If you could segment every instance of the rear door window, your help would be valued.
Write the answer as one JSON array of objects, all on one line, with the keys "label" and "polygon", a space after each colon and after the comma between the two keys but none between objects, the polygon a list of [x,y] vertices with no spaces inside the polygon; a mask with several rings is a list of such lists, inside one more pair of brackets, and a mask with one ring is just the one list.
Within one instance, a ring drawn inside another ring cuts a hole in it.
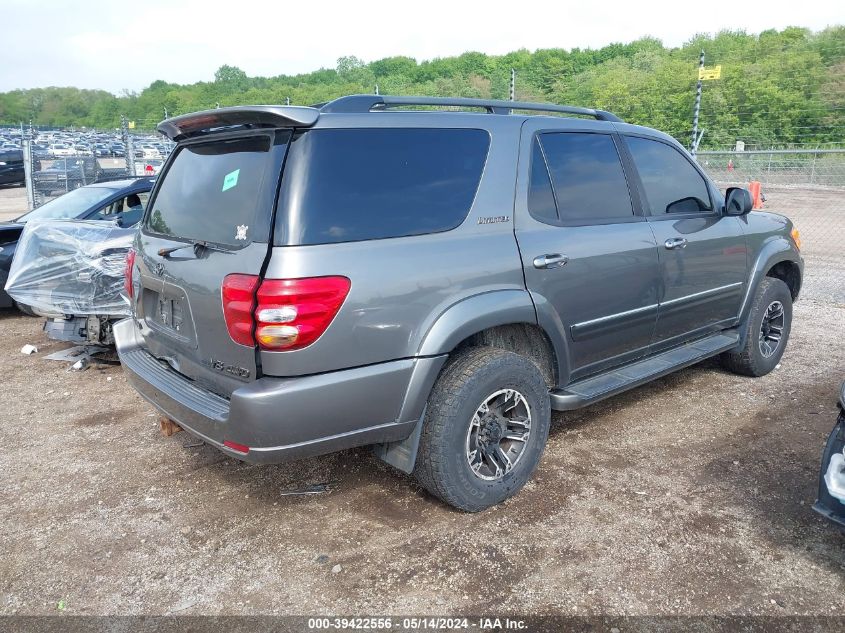
[{"label": "rear door window", "polygon": [[272,137],[261,135],[252,137],[205,142],[181,147],[162,179],[145,222],[145,227],[148,231],[170,237],[206,241],[224,245],[241,246],[254,241],[264,241],[267,237],[266,229],[260,229],[268,226],[272,208],[261,208],[267,199],[269,189],[271,199],[278,179],[272,147]]},{"label": "rear door window", "polygon": [[688,160],[676,149],[665,143],[645,138],[629,136],[625,138],[641,181],[652,215],[711,212],[712,208],[708,188],[704,179]]},{"label": "rear door window", "polygon": [[597,133],[566,133],[546,133],[541,135],[541,142],[553,188],[559,217],[562,223],[576,224],[608,223],[631,220],[634,216],[628,186],[612,135]]},{"label": "rear door window", "polygon": [[276,243],[282,245],[324,244],[425,234],[450,230],[461,224],[468,214],[476,193],[488,152],[490,137],[486,131],[474,129],[380,128],[314,130],[306,132],[292,142],[284,173],[276,226]]}]

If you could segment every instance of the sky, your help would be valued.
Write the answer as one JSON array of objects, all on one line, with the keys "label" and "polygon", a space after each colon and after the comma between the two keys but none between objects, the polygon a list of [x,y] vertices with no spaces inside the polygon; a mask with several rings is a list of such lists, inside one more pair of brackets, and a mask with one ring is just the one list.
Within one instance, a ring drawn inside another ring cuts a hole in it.
[{"label": "sky", "polygon": [[351,54],[367,62],[399,54],[422,60],[474,51],[501,54],[522,48],[598,48],[613,42],[629,42],[644,36],[658,37],[666,46],[679,46],[697,33],[741,29],[751,33],[797,25],[815,30],[845,22],[844,0],[740,0],[699,2],[597,1],[463,2],[459,0],[394,1],[390,2],[255,0],[225,1],[211,0],[0,0],[0,39],[3,55],[0,71],[0,90],[53,86],[100,88],[119,94],[124,90],[139,91],[157,79],[179,83],[213,80],[214,71],[224,64],[237,66],[251,76],[275,76],[335,67],[337,58]]}]

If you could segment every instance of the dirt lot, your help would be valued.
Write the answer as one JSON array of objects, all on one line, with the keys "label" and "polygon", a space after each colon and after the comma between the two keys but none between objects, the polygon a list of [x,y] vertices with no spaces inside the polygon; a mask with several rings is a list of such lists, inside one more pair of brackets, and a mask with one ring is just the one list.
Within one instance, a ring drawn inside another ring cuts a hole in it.
[{"label": "dirt lot", "polygon": [[[5,375],[0,404],[0,473],[4,502],[0,506],[0,614],[56,614],[60,600],[66,614],[448,613],[617,614],[845,614],[845,535],[812,513],[821,448],[834,422],[836,388],[845,375],[845,346],[841,345],[845,305],[803,302],[796,306],[793,338],[779,370],[757,381],[730,375],[710,361],[576,414],[558,415],[538,475],[516,498],[478,516],[453,512],[363,449],[286,465],[258,467],[241,464],[205,446],[194,447],[184,432],[167,439],[158,432],[155,414],[127,385],[119,367],[107,366],[75,374],[41,357],[63,346],[45,340],[38,320],[0,311],[0,359]],[[334,492],[310,497],[280,496],[283,490],[326,481],[337,481]],[[38,344],[38,354],[25,357],[19,349],[26,342]]]},{"label": "dirt lot", "polygon": [[0,186],[0,221],[13,219],[21,215],[27,211],[27,205],[26,190],[24,187]]}]

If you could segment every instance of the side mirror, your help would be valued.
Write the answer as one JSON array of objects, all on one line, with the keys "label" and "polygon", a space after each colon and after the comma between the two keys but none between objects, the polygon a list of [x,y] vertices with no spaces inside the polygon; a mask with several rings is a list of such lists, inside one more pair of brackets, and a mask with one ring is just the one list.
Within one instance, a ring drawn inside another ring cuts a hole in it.
[{"label": "side mirror", "polygon": [[747,189],[735,187],[733,188],[728,188],[726,193],[725,210],[725,214],[733,216],[741,216],[750,212],[753,207],[753,200],[751,194]]}]

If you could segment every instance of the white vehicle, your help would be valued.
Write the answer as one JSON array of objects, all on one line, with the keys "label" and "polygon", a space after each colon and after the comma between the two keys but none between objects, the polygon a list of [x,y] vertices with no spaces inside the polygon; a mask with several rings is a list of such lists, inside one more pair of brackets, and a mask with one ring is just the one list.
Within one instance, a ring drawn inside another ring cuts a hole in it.
[{"label": "white vehicle", "polygon": [[158,148],[150,144],[143,144],[138,147],[143,153],[142,157],[145,159],[158,159],[162,158],[162,155]]},{"label": "white vehicle", "polygon": [[76,154],[76,150],[71,146],[67,144],[61,143],[57,143],[49,146],[48,151],[49,155],[60,157],[69,156],[73,156]]}]

